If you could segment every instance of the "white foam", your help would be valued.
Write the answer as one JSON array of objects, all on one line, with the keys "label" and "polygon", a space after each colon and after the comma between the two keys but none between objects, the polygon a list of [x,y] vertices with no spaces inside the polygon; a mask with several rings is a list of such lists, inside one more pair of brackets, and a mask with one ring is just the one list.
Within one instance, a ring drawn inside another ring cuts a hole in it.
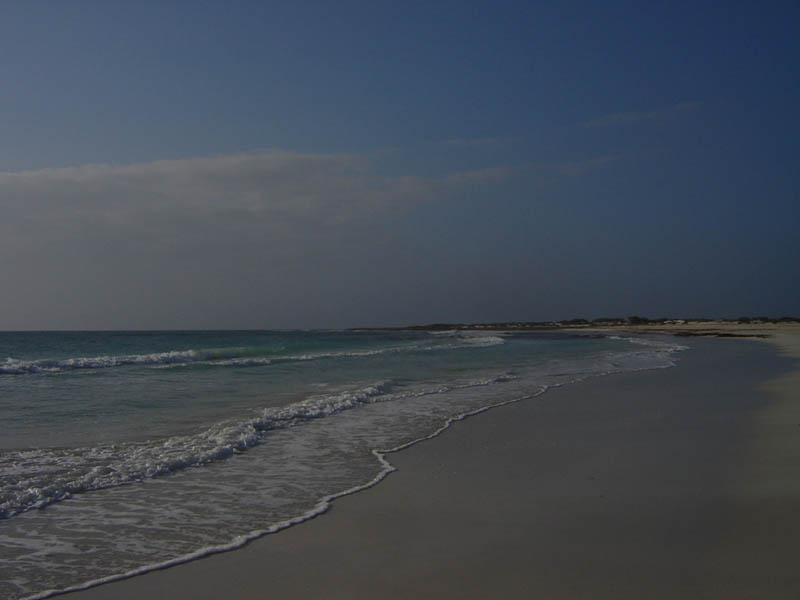
[{"label": "white foam", "polygon": [[89,357],[78,357],[59,359],[24,360],[8,357],[0,363],[0,375],[19,375],[51,373],[79,370],[90,370],[129,366],[153,366],[157,368],[181,367],[195,364],[242,367],[270,365],[274,362],[319,360],[324,359],[369,357],[389,353],[446,350],[496,345],[504,343],[503,339],[496,335],[459,335],[453,336],[458,342],[443,344],[419,343],[371,349],[327,352],[318,352],[268,357],[253,355],[256,349],[240,348],[226,348],[177,350],[155,353],[111,356],[105,355]]},{"label": "white foam", "polygon": [[690,349],[688,346],[683,345],[673,342],[669,342],[663,339],[655,339],[646,337],[626,336],[611,335],[607,337],[610,339],[621,340],[655,349],[661,352],[670,352],[682,351]]},{"label": "white foam", "polygon": [[[80,357],[61,359],[43,359],[28,361],[15,359],[10,357],[0,364],[0,374],[17,374],[49,373],[81,369],[98,369],[132,365],[145,365],[187,363],[203,360],[220,353],[224,356],[225,351],[217,350],[185,350],[133,355]],[[242,352],[238,349],[231,349],[226,352]]]},{"label": "white foam", "polygon": [[[21,451],[4,453],[0,458],[0,480],[6,482],[0,492],[0,518],[7,518],[69,498],[74,494],[122,485],[220,461],[260,444],[267,432],[297,425],[309,420],[322,418],[368,403],[444,393],[456,389],[489,385],[511,380],[513,376],[503,375],[498,377],[471,381],[458,384],[391,393],[391,383],[387,381],[374,383],[358,389],[329,394],[316,395],[290,405],[264,409],[259,417],[242,421],[221,422],[195,435],[173,437],[160,441],[106,445],[88,448]],[[25,465],[35,465],[35,471],[28,470]]]},{"label": "white foam", "polygon": [[[295,426],[311,419],[323,418],[364,404],[446,392],[461,388],[488,385],[510,380],[514,376],[504,375],[499,377],[421,389],[392,392],[391,381],[376,382],[359,389],[314,396],[286,406],[264,409],[260,416],[248,420],[222,422],[194,435],[172,437],[165,440],[62,450],[38,450],[35,458],[26,460],[23,452],[9,452],[0,456],[0,480],[6,482],[0,492],[0,518],[7,518],[34,508],[40,508],[65,499],[74,494],[122,485],[220,461],[260,444],[265,434],[271,430]],[[686,347],[659,341],[632,338],[632,342],[648,348],[640,352],[614,353],[609,357],[607,365],[589,371],[607,373],[672,366],[671,354]],[[505,342],[501,337],[480,335],[469,337],[467,344],[496,344]],[[586,373],[573,371],[564,364],[563,377],[574,377]],[[242,364],[263,359],[225,359]],[[556,374],[561,367],[552,364],[550,373]],[[25,465],[35,465],[35,471],[26,471]]]},{"label": "white foam", "polygon": [[[203,548],[191,553],[169,560],[145,566],[122,573],[93,580],[58,590],[48,590],[26,597],[21,600],[42,600],[59,595],[87,589],[101,585],[130,578],[156,570],[172,567],[215,554],[235,550],[256,539],[281,531],[319,516],[327,512],[335,500],[374,487],[397,469],[385,456],[394,453],[439,436],[455,423],[495,408],[515,403],[541,395],[547,390],[549,386],[542,386],[533,393],[482,407],[447,418],[441,426],[430,434],[388,449],[375,449],[371,451],[379,463],[381,468],[377,475],[367,482],[323,497],[309,510],[299,515],[273,524],[265,529],[255,530],[245,535],[237,536],[227,543]],[[487,385],[496,380],[487,379],[477,385]]]}]

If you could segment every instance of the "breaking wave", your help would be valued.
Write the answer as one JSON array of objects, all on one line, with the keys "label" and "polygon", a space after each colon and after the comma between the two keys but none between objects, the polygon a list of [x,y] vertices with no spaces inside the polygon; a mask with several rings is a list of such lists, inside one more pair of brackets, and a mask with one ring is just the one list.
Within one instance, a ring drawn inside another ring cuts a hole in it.
[{"label": "breaking wave", "polygon": [[57,373],[77,370],[98,369],[133,366],[176,367],[200,364],[208,366],[235,367],[263,366],[278,362],[315,360],[335,358],[364,357],[389,353],[423,351],[449,350],[467,348],[486,347],[505,343],[502,337],[494,335],[454,336],[452,340],[442,341],[434,340],[430,343],[415,343],[406,345],[371,349],[326,352],[322,351],[297,354],[264,356],[261,348],[225,348],[177,350],[146,354],[82,357],[55,359],[22,360],[9,357],[0,362],[0,375],[19,375]]},{"label": "breaking wave", "polygon": [[[285,406],[264,409],[260,416],[246,420],[219,423],[197,434],[144,442],[102,445],[88,448],[20,450],[0,455],[0,520],[36,508],[42,508],[78,493],[128,484],[223,460],[258,445],[269,431],[295,426],[313,419],[323,418],[365,404],[447,392],[456,389],[489,385],[514,379],[514,375],[506,374],[498,377],[459,384],[391,393],[392,382],[380,382],[355,390],[316,396]],[[32,472],[27,465],[36,465]]]}]

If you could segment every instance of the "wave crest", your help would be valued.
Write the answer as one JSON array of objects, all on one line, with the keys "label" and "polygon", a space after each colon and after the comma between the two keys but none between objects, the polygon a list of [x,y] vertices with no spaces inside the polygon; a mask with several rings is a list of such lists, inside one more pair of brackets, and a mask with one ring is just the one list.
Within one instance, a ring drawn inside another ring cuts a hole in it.
[{"label": "wave crest", "polygon": [[21,375],[57,373],[80,370],[103,369],[130,366],[177,367],[199,364],[226,367],[245,367],[269,365],[275,362],[301,361],[343,358],[360,358],[389,353],[446,350],[492,346],[504,343],[502,337],[494,335],[457,335],[432,344],[420,343],[398,346],[357,350],[325,351],[284,355],[264,356],[264,349],[247,347],[175,350],[155,353],[112,356],[102,356],[55,359],[22,360],[10,357],[0,363],[0,375]]}]

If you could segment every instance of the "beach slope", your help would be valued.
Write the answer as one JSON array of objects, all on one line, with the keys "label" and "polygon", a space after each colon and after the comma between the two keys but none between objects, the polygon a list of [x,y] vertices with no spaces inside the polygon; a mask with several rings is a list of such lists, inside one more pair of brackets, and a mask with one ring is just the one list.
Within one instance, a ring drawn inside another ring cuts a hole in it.
[{"label": "beach slope", "polygon": [[[65,596],[71,600],[127,599],[400,598],[749,598],[796,599],[800,594],[800,572],[797,568],[796,540],[800,538],[800,521],[797,467],[800,456],[800,420],[791,423],[797,390],[786,383],[777,391],[763,384],[791,371],[796,360],[779,354],[773,345],[747,340],[691,338],[676,368],[606,376],[552,390],[536,398],[500,408],[456,424],[441,436],[387,457],[400,469],[376,487],[336,501],[328,514],[255,542],[240,550]],[[778,431],[780,444],[769,438]]]}]

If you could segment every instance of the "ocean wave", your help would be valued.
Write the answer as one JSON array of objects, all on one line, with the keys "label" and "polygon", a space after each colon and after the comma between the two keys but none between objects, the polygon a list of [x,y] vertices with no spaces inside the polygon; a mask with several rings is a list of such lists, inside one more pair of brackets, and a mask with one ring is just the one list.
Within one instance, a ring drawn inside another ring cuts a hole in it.
[{"label": "ocean wave", "polygon": [[667,339],[631,336],[608,335],[608,339],[623,341],[639,347],[621,351],[616,351],[609,353],[609,363],[614,369],[610,372],[648,370],[655,368],[668,368],[676,365],[676,359],[675,354],[683,351],[690,350],[689,346],[676,343]]},{"label": "ocean wave", "polygon": [[[390,390],[389,382],[382,382],[356,390],[314,397],[283,407],[265,409],[259,417],[242,421],[219,423],[197,434],[139,443],[115,444],[86,448],[42,450],[4,453],[0,458],[0,518],[7,518],[33,508],[40,508],[69,497],[73,494],[131,483],[222,460],[259,444],[267,431],[293,426],[304,421],[327,416],[371,401]],[[34,472],[26,472],[24,465],[37,465]]]},{"label": "ocean wave", "polygon": [[687,346],[663,339],[654,339],[645,337],[627,336],[609,335],[608,339],[620,340],[628,342],[636,345],[645,346],[659,353],[669,353],[683,351],[691,349]]},{"label": "ocean wave", "polygon": [[685,345],[673,342],[668,342],[664,340],[653,340],[646,338],[629,338],[629,341],[636,344],[647,346],[652,348],[656,348],[660,351],[675,352],[685,351],[690,349],[690,346]]},{"label": "ocean wave", "polygon": [[176,363],[158,364],[152,365],[152,369],[169,369],[198,366],[211,367],[254,367],[271,365],[274,361],[274,359],[262,357],[255,357],[253,358],[237,358],[213,360],[202,360],[180,363]]},{"label": "ocean wave", "polygon": [[[454,424],[490,410],[536,397],[546,392],[549,386],[545,385],[523,395],[480,407],[448,417],[432,432],[389,448],[373,448],[369,451],[378,461],[379,471],[369,479],[351,486],[318,498],[312,507],[291,517],[273,523],[264,529],[258,529],[237,535],[232,539],[224,543],[204,546],[195,551],[159,562],[148,564],[126,571],[94,579],[61,589],[51,589],[29,596],[24,600],[44,600],[53,596],[87,589],[111,582],[127,579],[153,571],[175,566],[212,555],[237,549],[257,539],[286,529],[314,518],[328,511],[333,501],[365,490],[375,486],[397,469],[386,457],[390,454],[395,453],[439,436]],[[514,379],[513,375],[505,374],[498,377],[472,383],[467,385],[484,385]]]},{"label": "ocean wave", "polygon": [[23,374],[52,373],[83,369],[99,369],[137,365],[158,365],[183,364],[216,359],[235,358],[245,356],[251,351],[245,348],[226,348],[228,349],[178,350],[154,353],[110,356],[81,357],[61,359],[43,359],[26,361],[9,357],[0,363],[0,374],[12,374],[19,375]]},{"label": "ocean wave", "polygon": [[474,335],[472,336],[456,336],[459,341],[455,343],[443,345],[448,348],[486,347],[500,345],[506,343],[502,336],[496,335]]},{"label": "ocean wave", "polygon": [[[0,455],[0,518],[8,518],[31,509],[44,507],[79,493],[133,483],[226,459],[260,444],[268,432],[298,425],[311,420],[327,417],[366,404],[447,392],[455,389],[490,385],[515,379],[513,375],[505,374],[495,377],[442,386],[392,392],[392,383],[388,381],[378,382],[353,390],[313,396],[287,406],[267,408],[257,417],[241,421],[219,423],[197,434],[144,442],[104,445],[86,448],[44,449],[7,452]],[[27,465],[35,465],[34,471]]]},{"label": "ocean wave", "polygon": [[0,375],[52,374],[77,370],[89,370],[131,366],[149,366],[164,368],[199,365],[229,367],[265,366],[276,362],[301,361],[343,358],[360,358],[390,353],[445,350],[491,346],[504,343],[502,337],[494,335],[459,335],[443,343],[414,343],[405,345],[358,350],[326,351],[264,356],[264,349],[243,347],[177,350],[153,353],[110,356],[110,355],[56,359],[23,360],[10,357],[0,362]]}]

